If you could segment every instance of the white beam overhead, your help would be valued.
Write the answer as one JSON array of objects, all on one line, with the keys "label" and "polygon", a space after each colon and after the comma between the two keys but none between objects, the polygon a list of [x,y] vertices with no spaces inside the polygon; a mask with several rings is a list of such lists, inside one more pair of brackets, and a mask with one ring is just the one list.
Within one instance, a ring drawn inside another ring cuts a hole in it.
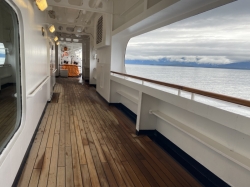
[{"label": "white beam overhead", "polygon": [[87,11],[100,13],[111,14],[113,13],[113,2],[111,1],[97,1],[95,5],[92,7],[89,6],[88,2],[83,0],[81,3],[81,5],[76,5],[68,3],[71,1],[66,0],[62,0],[58,2],[56,2],[53,0],[48,0],[47,2],[49,6],[53,6],[67,8],[71,8],[71,9]]}]

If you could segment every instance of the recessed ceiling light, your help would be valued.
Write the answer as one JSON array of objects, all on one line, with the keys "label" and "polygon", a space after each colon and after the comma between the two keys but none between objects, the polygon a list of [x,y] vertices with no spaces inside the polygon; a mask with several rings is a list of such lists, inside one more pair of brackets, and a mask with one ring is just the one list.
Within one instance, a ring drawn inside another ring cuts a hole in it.
[{"label": "recessed ceiling light", "polygon": [[36,5],[38,6],[39,10],[44,11],[48,6],[47,1],[45,0],[36,0]]},{"label": "recessed ceiling light", "polygon": [[49,30],[52,34],[55,30],[55,29],[54,25],[51,25],[49,28]]}]

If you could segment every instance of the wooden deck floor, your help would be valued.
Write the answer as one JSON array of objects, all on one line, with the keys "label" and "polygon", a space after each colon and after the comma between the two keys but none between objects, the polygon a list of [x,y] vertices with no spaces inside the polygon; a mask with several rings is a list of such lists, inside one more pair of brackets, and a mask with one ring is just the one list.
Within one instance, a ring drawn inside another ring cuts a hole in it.
[{"label": "wooden deck floor", "polygon": [[50,103],[47,108],[20,179],[18,187],[47,187],[75,187],[90,186],[94,187],[103,186],[133,186],[137,187],[144,186],[150,186],[154,187],[161,186],[181,186],[185,187],[190,186],[201,186],[196,180],[167,154],[163,151],[153,142],[147,136],[135,136],[135,126],[130,120],[114,107],[110,107],[98,96],[93,88],[80,84],[77,78],[73,78],[63,79],[59,78],[54,91],[60,93],[59,99],[58,103]]}]

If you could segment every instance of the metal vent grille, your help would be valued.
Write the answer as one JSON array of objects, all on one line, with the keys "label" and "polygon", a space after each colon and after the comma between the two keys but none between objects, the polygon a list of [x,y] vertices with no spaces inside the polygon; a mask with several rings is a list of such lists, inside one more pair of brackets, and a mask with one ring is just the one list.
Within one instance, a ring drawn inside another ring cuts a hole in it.
[{"label": "metal vent grille", "polygon": [[102,42],[103,36],[103,16],[102,16],[98,19],[97,26],[97,30],[96,35],[97,33],[96,38],[96,44],[98,44]]}]

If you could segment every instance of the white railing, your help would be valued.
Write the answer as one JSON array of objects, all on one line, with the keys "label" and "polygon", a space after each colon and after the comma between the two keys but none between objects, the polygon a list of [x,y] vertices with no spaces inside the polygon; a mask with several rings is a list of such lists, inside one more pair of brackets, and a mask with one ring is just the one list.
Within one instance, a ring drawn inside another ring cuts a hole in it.
[{"label": "white railing", "polygon": [[242,99],[224,95],[219,94],[205,91],[187,87],[163,82],[144,78],[122,73],[111,71],[111,75],[133,82],[160,90],[192,100],[222,109],[231,112],[245,116],[250,117],[250,101]]}]

